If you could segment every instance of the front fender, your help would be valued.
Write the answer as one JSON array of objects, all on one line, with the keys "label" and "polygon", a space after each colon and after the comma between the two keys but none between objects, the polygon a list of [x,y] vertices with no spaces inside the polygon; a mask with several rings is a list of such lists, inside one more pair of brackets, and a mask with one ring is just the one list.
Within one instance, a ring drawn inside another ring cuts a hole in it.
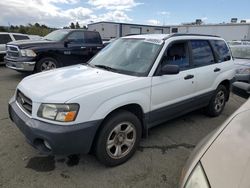
[{"label": "front fender", "polygon": [[131,93],[124,94],[110,99],[102,103],[92,115],[90,118],[90,121],[98,119],[103,119],[109,114],[113,111],[123,106],[131,104],[138,104],[142,109],[144,114],[150,111],[150,89],[148,88],[149,89],[144,89],[144,91],[138,91]]}]

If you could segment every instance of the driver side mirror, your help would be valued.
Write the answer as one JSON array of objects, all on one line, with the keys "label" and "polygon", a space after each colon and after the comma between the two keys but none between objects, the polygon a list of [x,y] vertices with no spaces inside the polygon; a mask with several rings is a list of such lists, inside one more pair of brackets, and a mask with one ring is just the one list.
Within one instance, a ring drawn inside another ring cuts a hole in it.
[{"label": "driver side mirror", "polygon": [[74,40],[70,39],[66,39],[64,42],[64,47],[68,47],[68,44],[72,43]]},{"label": "driver side mirror", "polygon": [[173,65],[167,64],[161,67],[161,75],[174,75],[179,73],[180,71],[180,69],[178,65]]}]

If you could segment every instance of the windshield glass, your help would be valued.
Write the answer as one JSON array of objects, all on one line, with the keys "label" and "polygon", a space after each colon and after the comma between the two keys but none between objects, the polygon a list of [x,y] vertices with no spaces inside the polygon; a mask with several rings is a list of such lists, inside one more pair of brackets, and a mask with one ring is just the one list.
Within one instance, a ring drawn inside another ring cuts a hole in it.
[{"label": "windshield glass", "polygon": [[233,57],[243,59],[250,59],[250,45],[242,45],[238,46],[231,46],[231,50],[233,55]]},{"label": "windshield glass", "polygon": [[69,32],[70,31],[64,30],[57,30],[55,31],[54,31],[50,33],[43,38],[46,40],[55,41],[59,41],[63,39]]},{"label": "windshield glass", "polygon": [[150,40],[130,38],[122,38],[113,42],[98,53],[88,64],[101,68],[105,68],[107,70],[135,76],[147,76],[147,75],[151,68],[162,46],[161,44],[164,43],[160,40]]}]

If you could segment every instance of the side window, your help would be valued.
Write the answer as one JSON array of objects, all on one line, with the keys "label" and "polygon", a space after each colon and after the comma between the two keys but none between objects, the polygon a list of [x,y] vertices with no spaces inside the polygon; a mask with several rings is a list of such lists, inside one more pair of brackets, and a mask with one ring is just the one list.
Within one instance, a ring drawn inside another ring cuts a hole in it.
[{"label": "side window", "polygon": [[175,43],[168,47],[166,52],[165,53],[163,60],[162,65],[166,64],[179,65],[180,69],[184,69],[188,67],[189,67],[189,58],[188,47],[188,43],[186,42],[177,42],[179,43]]},{"label": "side window", "polygon": [[12,36],[16,39],[14,40],[28,40],[30,38],[28,36],[22,35],[14,35]]},{"label": "side window", "polygon": [[216,57],[216,59],[219,61],[217,62],[222,62],[230,60],[231,58],[230,52],[226,44],[223,40],[211,40],[210,42],[214,50]]},{"label": "side window", "polygon": [[84,33],[85,37],[85,42],[89,44],[102,44],[101,38],[99,34],[100,33],[94,32],[86,32]]},{"label": "side window", "polygon": [[67,38],[71,43],[78,44],[84,43],[84,32],[80,32],[76,31],[78,32],[72,32]]},{"label": "side window", "polygon": [[214,56],[211,48],[208,42],[209,41],[203,40],[192,40],[191,43],[192,53],[193,61],[193,65],[196,66],[203,66],[208,65],[214,63]]},{"label": "side window", "polygon": [[0,34],[0,44],[7,44],[7,43],[12,41],[11,36],[10,38],[9,34]]}]

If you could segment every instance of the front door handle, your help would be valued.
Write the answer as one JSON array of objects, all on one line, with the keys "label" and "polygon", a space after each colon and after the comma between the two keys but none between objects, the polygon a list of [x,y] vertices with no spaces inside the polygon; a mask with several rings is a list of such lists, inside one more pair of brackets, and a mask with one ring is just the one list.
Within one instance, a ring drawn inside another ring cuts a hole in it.
[{"label": "front door handle", "polygon": [[222,69],[219,68],[216,68],[215,67],[214,72],[218,72]]},{"label": "front door handle", "polygon": [[188,75],[183,78],[186,80],[194,78],[194,75]]},{"label": "front door handle", "polygon": [[86,49],[86,47],[82,46],[81,49]]}]

